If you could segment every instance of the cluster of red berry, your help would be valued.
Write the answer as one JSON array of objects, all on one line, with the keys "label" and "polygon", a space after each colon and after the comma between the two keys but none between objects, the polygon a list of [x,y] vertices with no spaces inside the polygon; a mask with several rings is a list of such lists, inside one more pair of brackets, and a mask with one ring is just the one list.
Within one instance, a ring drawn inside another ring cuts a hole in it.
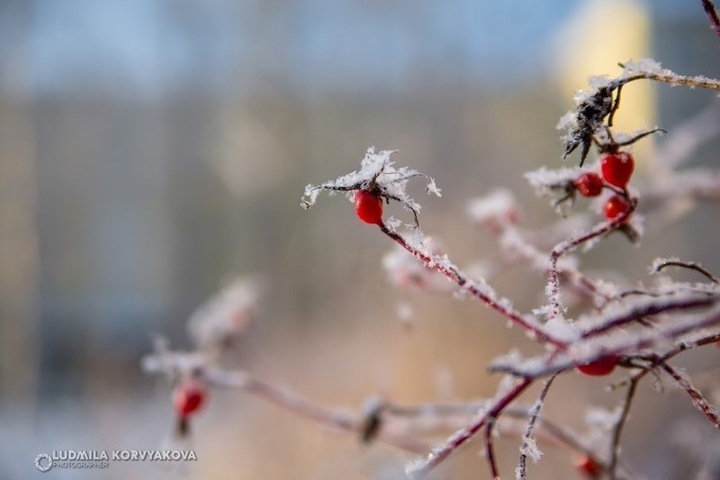
[{"label": "cluster of red berry", "polygon": [[[580,194],[586,197],[594,197],[599,196],[605,183],[625,190],[634,170],[634,160],[632,154],[625,152],[611,152],[602,154],[601,161],[601,172],[602,176],[594,172],[588,172],[583,174],[575,180],[574,187]],[[616,193],[605,202],[603,212],[606,219],[612,220],[625,213],[630,209],[630,204],[627,199]]]},{"label": "cluster of red berry", "polygon": [[[607,184],[626,190],[628,184],[634,170],[634,160],[631,153],[616,151],[602,154],[600,161],[601,176],[594,172],[586,172],[576,179],[574,186],[579,193],[586,197],[595,197],[600,195],[603,187]],[[585,375],[598,376],[608,375],[613,372],[619,359],[616,355],[610,355],[585,365],[578,366],[577,370]],[[603,212],[606,219],[612,220],[627,212],[631,206],[627,198],[616,193],[607,200],[604,206]]]},{"label": "cluster of red berry", "polygon": [[[611,185],[625,190],[634,171],[634,160],[632,154],[625,152],[611,152],[602,154],[600,161],[601,175],[593,172],[583,173],[574,183],[576,190],[585,197],[592,197],[599,196],[605,184]],[[578,371],[587,375],[596,376],[601,376],[611,374],[617,365],[618,359],[617,355],[610,355],[585,365],[577,366]],[[603,212],[606,219],[612,220],[625,213],[630,209],[630,204],[626,198],[618,194],[614,194],[605,203]]]}]

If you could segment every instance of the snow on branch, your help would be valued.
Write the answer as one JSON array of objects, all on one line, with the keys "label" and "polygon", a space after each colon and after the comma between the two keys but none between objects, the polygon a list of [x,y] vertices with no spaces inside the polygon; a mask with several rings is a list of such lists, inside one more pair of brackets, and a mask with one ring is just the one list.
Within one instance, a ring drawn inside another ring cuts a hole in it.
[{"label": "snow on branch", "polygon": [[422,206],[412,198],[406,191],[409,180],[416,177],[423,177],[427,180],[426,188],[427,193],[441,197],[441,191],[437,186],[434,179],[411,168],[407,167],[395,168],[391,156],[396,152],[391,150],[384,150],[376,153],[374,147],[370,147],[361,162],[360,169],[341,176],[334,180],[317,185],[310,184],[306,186],[304,195],[301,201],[303,208],[309,208],[316,203],[319,193],[323,191],[349,193],[359,191],[366,191],[389,202],[391,200],[398,202],[406,209],[412,212],[416,226],[418,223],[418,214]]},{"label": "snow on branch", "polygon": [[[562,130],[563,158],[580,149],[579,167],[540,167],[524,176],[537,194],[553,197],[551,205],[569,221],[533,231],[520,224],[518,200],[510,190],[499,188],[468,201],[466,211],[473,224],[481,226],[497,243],[499,255],[489,255],[500,273],[508,266],[544,274],[547,304],[528,306],[529,314],[518,309],[512,299],[502,295],[481,275],[472,275],[458,265],[438,242],[425,236],[419,228],[421,205],[406,192],[410,179],[424,179],[428,194],[442,195],[434,179],[414,169],[394,165],[393,151],[368,149],[357,170],[327,182],[306,187],[301,202],[305,209],[315,204],[320,193],[343,193],[355,203],[356,215],[362,222],[375,225],[394,247],[381,261],[391,285],[417,292],[439,291],[472,297],[498,314],[505,324],[520,328],[543,352],[524,355],[518,347],[493,361],[486,370],[504,375],[492,399],[404,406],[384,397],[369,396],[357,412],[317,405],[293,390],[254,376],[247,369],[226,367],[225,355],[257,316],[264,283],[255,277],[240,277],[192,313],[187,327],[193,348],[187,351],[171,351],[166,340],[156,340],[154,352],[142,359],[145,372],[167,376],[180,393],[195,395],[193,405],[175,406],[183,435],[189,434],[188,421],[207,396],[206,389],[225,388],[252,395],[322,425],[354,434],[361,443],[385,442],[420,457],[405,468],[409,478],[424,479],[478,434],[483,442],[491,476],[500,477],[493,436],[509,433],[520,438],[520,456],[515,478],[528,478],[527,459],[541,461],[540,443],[549,442],[581,456],[576,467],[590,478],[633,478],[622,456],[621,442],[639,383],[648,376],[659,378],[664,370],[712,425],[720,429],[720,412],[682,370],[667,363],[682,352],[720,342],[720,277],[699,263],[670,256],[656,259],[650,267],[652,285],[627,280],[604,281],[581,269],[583,253],[616,232],[637,245],[643,233],[641,211],[654,226],[659,221],[656,213],[672,209],[683,199],[692,207],[698,200],[720,201],[720,175],[716,169],[701,168],[673,171],[700,143],[710,139],[720,124],[715,113],[711,126],[693,134],[698,122],[687,124],[681,135],[671,135],[662,169],[636,181],[633,175],[635,162],[628,146],[664,130],[654,126],[633,135],[614,130],[613,119],[619,109],[622,87],[634,81],[649,80],[677,86],[720,91],[720,81],[711,78],[676,74],[650,59],[621,63],[622,73],[616,77],[591,77],[588,91],[577,92],[574,109],[561,118],[557,128]],[[624,388],[624,397],[615,410],[589,411],[593,437],[600,431],[604,448],[579,437],[540,413],[553,379],[572,370],[596,378],[621,370],[626,376],[612,388]],[[414,223],[403,227],[400,221],[383,218],[383,204],[396,201],[413,214]],[[538,400],[529,408],[517,406],[522,396],[546,378]],[[677,268],[688,269],[703,280],[693,283],[675,281],[670,275]],[[719,34],[720,26],[712,1],[702,3]],[[597,161],[583,165],[593,145],[599,153]],[[445,440],[434,446],[428,432],[446,434]],[[567,309],[566,292],[581,293]]]}]

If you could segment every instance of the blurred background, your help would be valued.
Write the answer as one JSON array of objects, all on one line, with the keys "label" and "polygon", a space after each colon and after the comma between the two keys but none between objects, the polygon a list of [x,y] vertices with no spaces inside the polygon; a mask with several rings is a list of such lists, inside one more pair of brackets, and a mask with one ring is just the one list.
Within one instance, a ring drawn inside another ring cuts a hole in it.
[{"label": "blurred background", "polygon": [[[421,197],[423,230],[440,240],[457,263],[466,265],[493,252],[493,241],[471,226],[464,213],[467,199],[502,185],[517,193],[524,225],[538,227],[555,218],[546,201],[536,199],[520,174],[543,165],[560,166],[562,150],[555,125],[589,75],[620,73],[616,62],[651,56],[677,72],[720,77],[720,41],[710,29],[700,1],[558,0],[522,3],[478,0],[378,1],[336,0],[1,0],[0,9],[0,478],[132,478],[395,479],[408,456],[380,445],[361,448],[355,438],[331,432],[238,392],[217,392],[196,425],[192,442],[200,460],[182,473],[150,463],[116,463],[101,471],[55,470],[41,475],[32,466],[36,454],[64,449],[99,450],[158,448],[172,432],[173,418],[168,385],[139,371],[139,359],[151,349],[152,334],[165,334],[175,348],[187,347],[186,318],[230,278],[248,273],[262,274],[269,286],[258,317],[236,350],[234,364],[324,404],[357,409],[368,395],[381,394],[403,403],[481,398],[494,394],[498,379],[484,372],[486,362],[516,345],[527,355],[538,350],[484,307],[443,294],[401,295],[385,282],[379,259],[392,247],[387,239],[354,218],[351,204],[339,196],[304,212],[298,204],[304,187],[356,169],[368,146],[399,150],[394,160],[435,176],[444,194],[441,199]],[[640,250],[612,237],[582,259],[592,277],[647,282],[646,267],[658,255],[695,259],[719,273],[717,205],[705,205],[669,225],[649,229]],[[675,448],[668,412],[707,428],[683,395],[659,395],[643,385],[644,407],[635,410],[623,445],[632,466],[652,478],[684,478],[692,457]],[[712,93],[641,84],[627,87],[617,121],[629,131],[660,125],[669,131],[716,100]],[[547,415],[581,430],[587,404],[613,408],[622,396],[604,391],[607,382],[569,376],[560,380],[548,397]],[[515,268],[496,279],[495,286],[525,312],[543,302],[543,278]],[[573,478],[572,458],[565,451],[547,448],[544,462],[530,468],[531,478]],[[459,455],[448,478],[478,478],[487,472],[476,442]],[[662,139],[650,139],[635,148],[640,181]],[[502,470],[511,475],[517,456],[517,440],[500,440]],[[693,158],[692,166],[716,163],[719,143],[710,141]],[[684,357],[684,364],[702,371],[715,364],[717,352]],[[402,326],[396,311],[399,300],[413,305],[412,331]],[[718,439],[710,435],[704,447],[717,452]]]}]

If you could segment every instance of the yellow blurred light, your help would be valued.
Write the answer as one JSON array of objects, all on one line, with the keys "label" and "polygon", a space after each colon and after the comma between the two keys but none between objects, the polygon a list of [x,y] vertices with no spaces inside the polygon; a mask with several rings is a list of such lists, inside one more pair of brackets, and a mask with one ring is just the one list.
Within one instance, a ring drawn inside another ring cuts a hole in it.
[{"label": "yellow blurred light", "polygon": [[[617,63],[647,57],[650,49],[650,17],[642,2],[631,0],[591,0],[584,3],[580,10],[568,21],[556,38],[556,80],[562,95],[569,99],[579,90],[588,90],[588,77],[606,75],[612,77],[619,75],[621,70]],[[634,82],[623,88],[620,108],[614,119],[614,130],[630,133],[651,128],[656,125],[656,100],[653,88],[649,82]],[[645,139],[632,146],[634,154],[639,160],[652,153],[652,141]]]}]

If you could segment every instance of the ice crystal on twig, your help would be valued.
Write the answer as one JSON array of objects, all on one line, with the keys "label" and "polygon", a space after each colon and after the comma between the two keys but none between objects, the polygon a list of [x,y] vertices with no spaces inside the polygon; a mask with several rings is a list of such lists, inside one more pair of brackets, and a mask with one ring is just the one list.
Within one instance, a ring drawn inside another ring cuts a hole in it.
[{"label": "ice crystal on twig", "polygon": [[360,169],[339,177],[335,180],[318,185],[307,185],[301,203],[304,208],[309,208],[316,202],[318,195],[322,191],[351,193],[360,190],[368,191],[389,202],[391,200],[399,202],[404,208],[412,212],[417,227],[418,221],[418,216],[421,206],[406,191],[409,180],[416,177],[423,177],[427,180],[426,192],[441,197],[441,191],[437,186],[435,180],[428,176],[408,167],[395,168],[391,156],[396,152],[391,150],[384,150],[376,153],[374,147],[367,149],[366,156],[362,159]]}]

